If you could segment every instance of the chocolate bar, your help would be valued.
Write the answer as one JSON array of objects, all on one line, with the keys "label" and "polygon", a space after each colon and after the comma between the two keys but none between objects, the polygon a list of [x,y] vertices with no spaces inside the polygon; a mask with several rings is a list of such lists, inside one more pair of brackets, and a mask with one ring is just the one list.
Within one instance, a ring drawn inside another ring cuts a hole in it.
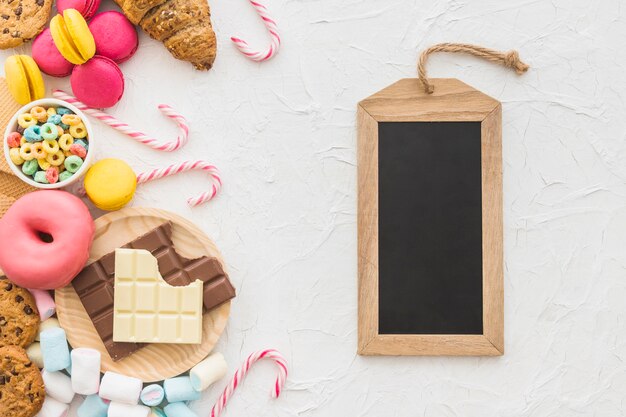
[{"label": "chocolate bar", "polygon": [[[205,311],[214,308],[235,297],[235,291],[218,259],[205,256],[195,259],[187,259],[178,254],[171,239],[172,224],[167,222],[123,246],[123,248],[148,250],[158,261],[159,270],[164,280],[169,284],[175,286],[186,286],[197,279],[203,281],[203,304]],[[103,342],[109,354],[114,361],[120,360],[142,348],[145,344],[113,342],[113,309],[115,252],[111,252],[83,269],[72,282],[72,284]]]}]

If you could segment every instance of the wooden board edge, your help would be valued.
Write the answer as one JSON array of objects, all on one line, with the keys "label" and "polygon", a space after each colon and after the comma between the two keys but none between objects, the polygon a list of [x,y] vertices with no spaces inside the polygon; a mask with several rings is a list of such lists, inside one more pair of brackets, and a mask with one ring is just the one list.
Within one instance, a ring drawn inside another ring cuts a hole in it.
[{"label": "wooden board edge", "polygon": [[424,92],[421,82],[418,78],[403,78],[360,101],[359,105],[376,120],[380,122],[456,122],[481,122],[500,103],[488,95],[455,78],[434,78],[430,80],[435,89],[434,94],[428,94]]},{"label": "wooden board edge", "polygon": [[482,179],[483,247],[483,333],[499,352],[504,353],[504,294],[503,271],[503,197],[502,174],[502,115],[501,104],[498,104],[494,109],[481,123],[481,145]]},{"label": "wooden board edge", "polygon": [[368,345],[378,332],[378,124],[365,109],[358,104],[357,109],[357,130],[358,134],[357,163],[358,178],[357,183],[358,206],[357,215],[358,247],[358,352],[365,351]]},{"label": "wooden board edge", "polygon": [[487,356],[501,356],[502,352],[484,335],[376,335],[365,347],[359,355],[370,356]]}]

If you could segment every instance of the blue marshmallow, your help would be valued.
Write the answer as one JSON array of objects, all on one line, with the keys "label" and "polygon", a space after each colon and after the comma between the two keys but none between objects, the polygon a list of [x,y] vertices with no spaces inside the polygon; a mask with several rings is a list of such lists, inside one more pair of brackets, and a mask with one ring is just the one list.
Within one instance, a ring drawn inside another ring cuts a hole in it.
[{"label": "blue marshmallow", "polygon": [[167,401],[171,403],[196,400],[200,399],[201,393],[193,389],[189,376],[181,376],[179,377],[171,378],[164,381],[163,385]]},{"label": "blue marshmallow", "polygon": [[78,417],[106,417],[109,406],[109,403],[104,401],[96,394],[85,397],[84,401],[78,409],[77,412]]},{"label": "blue marshmallow", "polygon": [[150,417],[167,417],[167,416],[163,410],[159,408],[155,407],[152,407],[151,409],[151,413]]},{"label": "blue marshmallow", "polygon": [[174,402],[176,403],[171,403],[164,408],[165,413],[167,417],[198,417],[198,415],[192,411],[182,402]]},{"label": "blue marshmallow", "polygon": [[164,389],[160,385],[156,384],[152,384],[145,387],[141,392],[140,396],[141,402],[147,406],[156,406],[162,403],[164,399]]},{"label": "blue marshmallow", "polygon": [[40,343],[44,364],[44,368],[50,372],[59,371],[66,369],[71,366],[70,354],[65,331],[59,327],[45,329],[40,335]]}]

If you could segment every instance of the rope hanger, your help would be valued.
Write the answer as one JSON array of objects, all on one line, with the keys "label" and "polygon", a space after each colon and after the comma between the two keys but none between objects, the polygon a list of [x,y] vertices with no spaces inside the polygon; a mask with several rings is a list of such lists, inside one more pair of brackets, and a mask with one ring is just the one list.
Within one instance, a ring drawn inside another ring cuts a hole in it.
[{"label": "rope hanger", "polygon": [[529,66],[521,60],[517,51],[513,50],[507,52],[503,52],[475,45],[462,43],[441,43],[432,46],[422,52],[419,58],[417,66],[418,72],[418,76],[424,87],[426,93],[431,95],[434,91],[434,87],[430,82],[428,78],[425,66],[429,55],[438,52],[465,53],[499,64],[512,69],[520,76],[529,69]]}]

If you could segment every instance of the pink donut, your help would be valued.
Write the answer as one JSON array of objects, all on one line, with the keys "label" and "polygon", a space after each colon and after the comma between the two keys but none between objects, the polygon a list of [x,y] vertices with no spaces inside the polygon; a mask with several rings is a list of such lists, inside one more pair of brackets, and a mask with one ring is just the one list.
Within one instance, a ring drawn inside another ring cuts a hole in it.
[{"label": "pink donut", "polygon": [[95,230],[94,223],[86,206],[80,199],[69,193],[57,190],[43,190],[27,194],[15,202],[0,221],[0,263],[0,267],[9,279],[18,285],[26,288],[51,290],[66,286],[80,272],[87,262]]}]

